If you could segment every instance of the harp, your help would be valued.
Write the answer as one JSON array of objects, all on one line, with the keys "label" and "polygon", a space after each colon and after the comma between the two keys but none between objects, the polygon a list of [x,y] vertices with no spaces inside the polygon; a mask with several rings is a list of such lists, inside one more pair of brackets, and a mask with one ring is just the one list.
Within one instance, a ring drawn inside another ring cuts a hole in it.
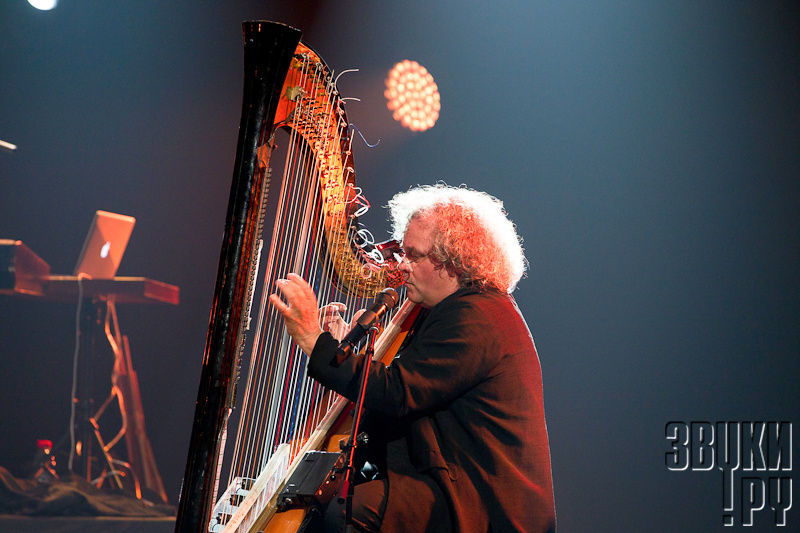
[{"label": "harp", "polygon": [[[343,301],[351,311],[365,306],[381,289],[403,283],[388,245],[375,245],[357,221],[365,202],[355,184],[349,122],[332,73],[315,52],[300,42],[300,31],[282,24],[262,21],[243,22],[244,70],[243,105],[233,177],[189,451],[175,531],[245,531],[262,526],[274,508],[274,493],[307,450],[323,446],[347,402],[305,376],[306,356],[292,344],[278,315],[266,302],[276,280],[294,271],[311,282],[322,306],[326,301]],[[410,307],[403,305],[385,332],[403,330]],[[286,145],[281,178],[271,176],[279,150],[277,144]],[[382,335],[376,344],[376,353],[391,351],[392,335]],[[286,135],[286,141],[276,142],[278,132]]]}]

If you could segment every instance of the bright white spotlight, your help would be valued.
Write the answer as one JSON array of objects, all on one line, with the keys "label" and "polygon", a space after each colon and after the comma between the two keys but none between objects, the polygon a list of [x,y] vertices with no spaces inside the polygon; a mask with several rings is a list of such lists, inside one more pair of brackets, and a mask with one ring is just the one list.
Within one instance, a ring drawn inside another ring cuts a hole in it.
[{"label": "bright white spotlight", "polygon": [[51,10],[57,6],[58,0],[28,0],[28,3],[33,7],[40,10]]},{"label": "bright white spotlight", "polygon": [[386,80],[386,89],[387,107],[393,111],[393,118],[412,131],[424,131],[432,127],[437,121],[441,107],[438,88],[432,76],[427,69],[415,61],[405,60],[396,64],[390,71]]},{"label": "bright white spotlight", "polygon": [[17,145],[11,143],[6,141],[0,140],[0,148],[10,151],[13,151],[17,149]]}]

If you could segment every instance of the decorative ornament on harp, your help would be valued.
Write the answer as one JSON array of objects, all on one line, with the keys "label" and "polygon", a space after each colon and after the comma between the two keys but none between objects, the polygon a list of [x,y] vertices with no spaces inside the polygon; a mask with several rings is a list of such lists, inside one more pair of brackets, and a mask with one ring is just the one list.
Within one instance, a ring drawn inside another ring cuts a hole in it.
[{"label": "decorative ornament on harp", "polygon": [[[369,205],[354,182],[354,167],[351,146],[352,140],[342,100],[327,68],[311,49],[300,43],[293,59],[283,92],[284,96],[278,104],[275,121],[276,127],[287,128],[297,135],[314,155],[314,172],[319,183],[320,212],[324,231],[324,240],[319,248],[320,255],[328,258],[326,273],[342,291],[361,296],[374,297],[386,286],[398,287],[404,282],[395,265],[384,262],[392,257],[372,253],[372,243],[366,240],[357,219]],[[259,147],[260,165],[267,166],[269,159],[269,151]],[[309,61],[315,62],[310,69]]]}]

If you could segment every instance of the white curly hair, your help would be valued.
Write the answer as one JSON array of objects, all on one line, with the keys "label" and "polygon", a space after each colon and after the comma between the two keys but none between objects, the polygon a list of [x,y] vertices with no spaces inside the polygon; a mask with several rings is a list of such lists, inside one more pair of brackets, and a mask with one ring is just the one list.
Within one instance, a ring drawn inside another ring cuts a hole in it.
[{"label": "white curly hair", "polygon": [[434,227],[432,260],[457,276],[461,287],[472,286],[482,288],[490,288],[511,293],[525,272],[527,264],[521,243],[514,224],[508,218],[502,201],[486,193],[470,189],[465,186],[453,187],[440,182],[434,185],[418,186],[397,194],[388,202],[393,238],[401,242],[409,222],[414,219],[423,219]]}]

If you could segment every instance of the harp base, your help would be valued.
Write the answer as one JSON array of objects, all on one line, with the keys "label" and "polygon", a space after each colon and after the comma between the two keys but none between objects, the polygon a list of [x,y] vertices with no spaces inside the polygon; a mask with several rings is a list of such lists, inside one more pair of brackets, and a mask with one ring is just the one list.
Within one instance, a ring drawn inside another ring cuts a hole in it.
[{"label": "harp base", "polygon": [[280,512],[299,505],[303,506],[314,505],[322,506],[328,503],[335,495],[340,485],[344,469],[344,458],[342,454],[334,452],[326,452],[312,451],[307,453],[286,484],[283,490],[278,497],[277,507]]}]

